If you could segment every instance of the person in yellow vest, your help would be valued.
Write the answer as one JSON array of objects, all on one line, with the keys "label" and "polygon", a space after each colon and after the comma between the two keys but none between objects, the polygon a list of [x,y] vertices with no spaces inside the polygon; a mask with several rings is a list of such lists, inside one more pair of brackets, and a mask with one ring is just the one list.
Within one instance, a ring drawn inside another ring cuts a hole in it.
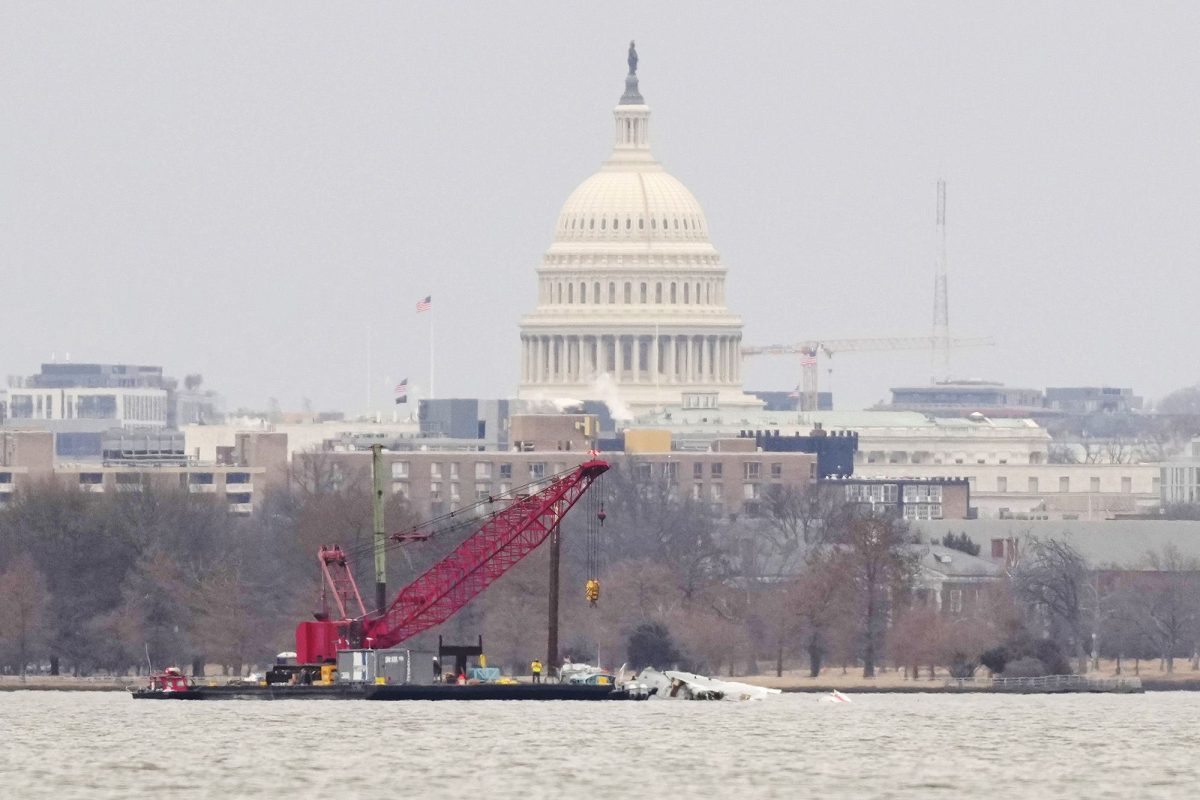
[{"label": "person in yellow vest", "polygon": [[542,663],[540,660],[535,658],[531,663],[531,667],[532,683],[541,683]]}]

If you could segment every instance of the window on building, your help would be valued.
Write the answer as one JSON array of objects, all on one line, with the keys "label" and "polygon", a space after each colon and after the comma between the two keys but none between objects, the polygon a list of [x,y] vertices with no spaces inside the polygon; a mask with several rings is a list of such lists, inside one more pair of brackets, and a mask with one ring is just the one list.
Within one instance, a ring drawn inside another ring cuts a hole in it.
[{"label": "window on building", "polygon": [[634,475],[637,480],[644,483],[651,480],[651,465],[648,463],[642,462],[634,465]]},{"label": "window on building", "polygon": [[450,483],[450,501],[453,503],[460,501],[460,488],[458,483]]},{"label": "window on building", "polygon": [[1064,493],[1068,493],[1070,490],[1070,480],[1069,476],[1063,476],[1059,478],[1059,492]]},{"label": "window on building", "polygon": [[250,483],[250,474],[243,472],[231,472],[226,475],[226,485],[242,484],[246,484]]},{"label": "window on building", "polygon": [[667,481],[674,482],[677,480],[678,472],[678,462],[671,461],[663,463],[663,476]]},{"label": "window on building", "polygon": [[486,500],[490,495],[490,484],[485,482],[475,482],[475,500]]},{"label": "window on building", "polygon": [[1007,478],[1003,476],[998,476],[996,480],[997,480],[997,492],[1004,493],[1008,491],[1007,482]]},{"label": "window on building", "polygon": [[1039,491],[1038,484],[1038,477],[1028,477],[1028,493],[1036,493]]},{"label": "window on building", "polygon": [[624,304],[632,304],[632,285],[629,281],[624,284]]},{"label": "window on building", "polygon": [[252,501],[252,493],[246,492],[237,493],[227,494],[226,498],[229,503],[233,505],[249,505]]},{"label": "window on building", "polygon": [[719,484],[710,484],[710,500],[714,502],[721,502],[724,498],[724,494],[723,487]]},{"label": "window on building", "polygon": [[677,286],[673,281],[670,285],[670,295],[669,300],[670,304],[677,304]]},{"label": "window on building", "polygon": [[963,609],[963,591],[960,589],[949,589],[949,605],[951,614],[961,614]]},{"label": "window on building", "polygon": [[492,469],[493,465],[489,462],[476,462],[474,466],[475,478],[478,480],[490,480],[492,477]]},{"label": "window on building", "polygon": [[991,539],[991,555],[993,559],[1003,559],[1005,556],[1005,544],[1003,539]]},{"label": "window on building", "polygon": [[84,486],[97,485],[102,484],[103,480],[103,476],[102,473],[79,473],[79,484]]},{"label": "window on building", "polygon": [[431,462],[430,467],[430,475],[432,479],[440,479],[443,475],[442,464],[439,462]]},{"label": "window on building", "polygon": [[704,464],[699,461],[693,463],[693,477],[698,479],[703,478],[704,470]]},{"label": "window on building", "polygon": [[567,285],[567,304],[574,304],[574,283]]},{"label": "window on building", "polygon": [[449,464],[449,476],[451,480],[459,480],[459,464],[456,462],[454,462]]},{"label": "window on building", "polygon": [[499,477],[503,480],[510,480],[512,477],[512,463],[501,463],[499,466]]},{"label": "window on building", "polygon": [[690,304],[690,283],[685,283],[683,287],[683,304]]},{"label": "window on building", "polygon": [[647,293],[647,284],[643,282],[640,284],[639,293],[639,301],[641,304],[645,304],[648,302]]},{"label": "window on building", "polygon": [[391,463],[392,480],[403,480],[409,478],[409,462],[405,461],[395,461]]},{"label": "window on building", "polygon": [[1092,477],[1090,480],[1090,492],[1097,493],[1101,491],[1101,482],[1099,477]]},{"label": "window on building", "polygon": [[744,478],[748,480],[757,480],[761,478],[761,462],[744,462]]},{"label": "window on building", "polygon": [[1127,494],[1132,493],[1132,481],[1131,477],[1121,477],[1121,492]]},{"label": "window on building", "polygon": [[655,290],[655,304],[662,304],[662,284],[657,282]]},{"label": "window on building", "polygon": [[719,479],[723,477],[723,464],[720,462],[715,462],[711,464],[711,469],[710,474],[713,479]]},{"label": "window on building", "polygon": [[410,496],[410,488],[408,483],[404,481],[393,483],[392,489],[394,494],[399,496],[407,500]]},{"label": "window on building", "polygon": [[776,462],[770,464],[771,478],[775,480],[781,479],[783,474],[782,463]]},{"label": "window on building", "polygon": [[546,466],[544,462],[532,462],[529,466],[531,480],[542,480],[545,476],[545,470]]},{"label": "window on building", "polygon": [[703,499],[703,483],[693,483],[691,497],[694,500],[699,501]]},{"label": "window on building", "polygon": [[599,304],[601,303],[601,286],[599,282],[595,282],[593,285],[593,293],[594,303]]},{"label": "window on building", "polygon": [[192,485],[210,485],[214,483],[214,474],[210,472],[195,472],[188,475],[188,482]]},{"label": "window on building", "polygon": [[615,282],[610,282],[608,286],[608,304],[616,304],[616,286]]},{"label": "window on building", "polygon": [[760,496],[760,483],[743,483],[743,500],[757,500]]}]

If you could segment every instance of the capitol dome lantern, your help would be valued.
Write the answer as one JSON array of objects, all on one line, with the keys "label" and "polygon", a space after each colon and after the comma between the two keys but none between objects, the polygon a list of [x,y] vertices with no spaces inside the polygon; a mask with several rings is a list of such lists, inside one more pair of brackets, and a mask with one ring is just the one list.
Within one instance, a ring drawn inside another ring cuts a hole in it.
[{"label": "capitol dome lantern", "polygon": [[759,399],[743,394],[741,387],[741,320],[725,307],[725,268],[710,241],[705,213],[692,193],[653,158],[650,147],[650,110],[639,91],[636,52],[631,42],[625,91],[614,111],[614,143],[611,158],[571,193],[557,217],[554,239],[538,270],[538,308],[521,320],[522,360],[518,397],[526,399],[606,401],[616,417],[673,407],[761,407]]}]

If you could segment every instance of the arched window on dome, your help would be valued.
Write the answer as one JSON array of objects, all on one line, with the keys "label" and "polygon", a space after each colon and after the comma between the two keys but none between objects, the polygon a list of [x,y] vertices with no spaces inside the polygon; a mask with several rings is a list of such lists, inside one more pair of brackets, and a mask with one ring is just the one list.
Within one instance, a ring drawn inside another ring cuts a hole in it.
[{"label": "arched window on dome", "polygon": [[593,291],[594,303],[600,304],[601,300],[601,290],[599,281],[593,284]]},{"label": "arched window on dome", "polygon": [[605,230],[606,228],[607,219],[602,217],[601,222],[601,230]]},{"label": "arched window on dome", "polygon": [[639,130],[638,121],[636,118],[633,122],[633,137],[634,143],[638,143],[638,138]]},{"label": "arched window on dome", "polygon": [[683,304],[690,304],[690,284],[685,283],[683,287]]},{"label": "arched window on dome", "polygon": [[701,295],[700,284],[698,281],[695,285],[695,296],[694,294],[696,304],[700,304]]},{"label": "arched window on dome", "polygon": [[631,228],[631,218],[627,217],[626,222],[626,230],[630,230]]},{"label": "arched window on dome", "polygon": [[673,305],[677,303],[677,284],[674,282],[672,282],[669,289],[670,295],[669,303]]},{"label": "arched window on dome", "polygon": [[632,285],[629,281],[624,284],[624,304],[632,304]]},{"label": "arched window on dome", "polygon": [[674,218],[674,227],[677,231],[679,228],[679,220],[678,218]]},{"label": "arched window on dome", "polygon": [[668,221],[666,217],[664,217],[662,221],[663,222],[663,226],[664,231],[668,229]]},{"label": "arched window on dome", "polygon": [[594,229],[594,218],[589,219],[589,229]]},{"label": "arched window on dome", "polygon": [[574,304],[574,284],[568,284],[567,289],[567,300],[568,304]]},{"label": "arched window on dome", "polygon": [[582,282],[579,285],[579,300],[580,304],[587,304],[587,288],[586,283]]},{"label": "arched window on dome", "polygon": [[608,286],[608,304],[616,304],[616,287],[615,282],[610,282]]},{"label": "arched window on dome", "polygon": [[576,227],[576,221],[574,218],[571,220],[571,224],[570,226],[573,231]]},{"label": "arched window on dome", "polygon": [[712,286],[710,282],[706,282],[705,287],[705,303],[711,305],[712,301]]},{"label": "arched window on dome", "polygon": [[644,230],[644,218],[640,217],[639,218],[639,230]]},{"label": "arched window on dome", "polygon": [[652,230],[655,230],[657,226],[656,223],[657,222],[656,218],[651,218],[651,226]]},{"label": "arched window on dome", "polygon": [[626,144],[631,143],[632,137],[632,128],[631,121],[627,119],[625,122],[625,140]]},{"label": "arched window on dome", "polygon": [[685,217],[683,220],[683,226],[684,230],[688,230],[689,228],[688,223],[688,219]]},{"label": "arched window on dome", "polygon": [[563,297],[562,284],[557,282],[557,303],[562,305]]},{"label": "arched window on dome", "polygon": [[641,304],[645,304],[648,302],[647,295],[647,285],[644,281],[640,285],[640,291],[639,295]]},{"label": "arched window on dome", "polygon": [[662,304],[662,283],[660,282],[656,284],[655,295],[655,304]]},{"label": "arched window on dome", "polygon": [[612,229],[613,228],[614,231],[619,229],[619,222],[618,218],[614,217]]}]

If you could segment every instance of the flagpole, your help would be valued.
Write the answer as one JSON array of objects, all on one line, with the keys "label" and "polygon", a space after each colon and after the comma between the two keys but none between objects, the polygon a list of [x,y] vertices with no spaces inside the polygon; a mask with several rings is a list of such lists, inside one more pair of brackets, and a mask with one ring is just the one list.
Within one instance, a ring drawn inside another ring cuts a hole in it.
[{"label": "flagpole", "polygon": [[430,396],[431,400],[435,398],[434,369],[434,315],[431,306],[429,312],[430,325],[429,330],[429,343],[430,353],[429,362]]},{"label": "flagpole", "polygon": [[372,341],[370,324],[368,324],[366,334],[366,357],[367,361],[366,368],[366,412],[369,417],[371,410],[372,372],[371,366],[372,354]]}]

